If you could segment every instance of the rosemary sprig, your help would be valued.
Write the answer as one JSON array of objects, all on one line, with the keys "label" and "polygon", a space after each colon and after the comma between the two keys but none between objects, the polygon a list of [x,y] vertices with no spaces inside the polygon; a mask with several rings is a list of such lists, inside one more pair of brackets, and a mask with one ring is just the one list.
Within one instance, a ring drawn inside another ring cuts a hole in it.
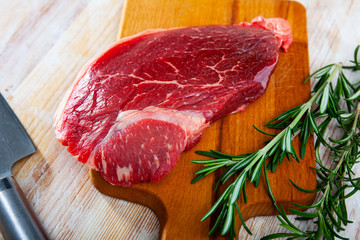
[{"label": "rosemary sprig", "polygon": [[[293,185],[300,190],[306,192],[321,192],[322,196],[314,203],[310,206],[304,206],[294,203],[291,204],[304,209],[314,209],[313,213],[299,211],[291,208],[288,210],[297,215],[299,220],[315,220],[314,222],[317,226],[315,231],[304,231],[297,228],[289,221],[283,208],[279,209],[276,205],[276,208],[280,215],[278,217],[283,227],[292,232],[290,233],[280,233],[272,234],[262,238],[264,240],[286,237],[291,237],[291,239],[318,239],[322,238],[327,239],[335,239],[335,237],[342,239],[348,239],[341,236],[339,232],[344,231],[343,226],[353,222],[348,219],[345,200],[353,195],[356,191],[360,190],[360,180],[352,178],[353,173],[351,169],[360,157],[359,146],[360,146],[359,123],[360,105],[358,102],[355,112],[351,113],[350,117],[344,115],[344,124],[339,126],[345,133],[342,139],[338,140],[331,139],[336,145],[334,148],[338,151],[333,151],[333,160],[337,165],[332,169],[326,168],[322,162],[317,149],[315,156],[319,167],[315,169],[319,180],[317,189],[314,191],[307,190],[300,187],[290,180]],[[276,202],[268,183],[269,192],[275,204]],[[344,192],[350,189],[349,193]]]},{"label": "rosemary sprig", "polygon": [[[360,156],[359,147],[360,146],[359,121],[360,105],[358,101],[360,94],[360,90],[356,90],[355,85],[351,85],[341,70],[335,90],[335,96],[339,97],[338,92],[344,91],[343,99],[345,100],[349,114],[342,110],[338,111],[338,114],[334,116],[339,124],[338,128],[344,132],[343,136],[340,140],[328,139],[336,146],[330,147],[332,159],[335,164],[334,168],[326,168],[325,165],[319,155],[319,144],[315,149],[315,159],[319,168],[314,168],[318,177],[317,190],[308,190],[300,187],[290,180],[293,185],[300,190],[306,192],[318,192],[322,195],[317,201],[310,206],[303,206],[292,202],[292,204],[305,210],[312,209],[314,213],[303,212],[293,209],[288,210],[297,215],[299,220],[312,220],[316,225],[316,231],[304,231],[297,228],[289,221],[283,208],[279,209],[277,205],[269,184],[267,179],[267,184],[270,195],[279,214],[280,225],[290,231],[290,233],[278,233],[269,235],[263,238],[265,240],[286,237],[290,239],[335,239],[335,237],[341,239],[348,239],[341,236],[340,232],[346,230],[342,227],[352,222],[348,218],[345,200],[360,190],[360,178],[354,179],[352,168],[357,162]],[[353,66],[346,66],[345,69],[360,70],[358,56],[359,46],[357,46],[354,52]],[[354,103],[358,104],[354,109]],[[349,193],[344,192],[350,189]],[[356,92],[351,96],[351,92]]]},{"label": "rosemary sprig", "polygon": [[[214,158],[210,160],[193,160],[192,162],[198,164],[203,164],[203,168],[195,172],[196,176],[192,182],[192,184],[209,174],[222,168],[225,168],[217,183],[216,188],[221,184],[226,183],[232,176],[237,175],[235,181],[230,184],[204,217],[202,218],[202,222],[218,210],[219,208],[220,212],[214,225],[208,234],[210,235],[217,230],[223,235],[228,233],[231,240],[236,236],[235,229],[235,208],[245,229],[251,234],[242,218],[237,201],[242,193],[245,204],[247,199],[246,192],[246,185],[248,181],[258,186],[260,180],[262,169],[270,169],[274,172],[277,166],[281,164],[286,157],[290,161],[291,157],[300,162],[292,144],[295,134],[299,133],[302,144],[301,146],[300,157],[304,157],[307,143],[310,136],[314,131],[317,136],[316,147],[319,147],[321,143],[336,152],[341,152],[341,149],[337,149],[326,142],[323,137],[328,125],[332,119],[336,119],[340,124],[345,124],[349,121],[350,115],[346,115],[346,111],[342,110],[338,103],[342,99],[348,99],[347,104],[349,111],[353,106],[351,100],[358,93],[360,97],[360,90],[351,98],[351,93],[356,89],[348,80],[343,72],[343,68],[350,68],[357,71],[360,62],[357,59],[357,54],[359,47],[357,47],[354,56],[354,66],[343,67],[341,63],[328,65],[318,70],[308,77],[306,81],[313,77],[318,80],[313,90],[314,94],[307,102],[291,109],[270,121],[264,125],[271,128],[284,129],[278,134],[262,148],[252,153],[241,155],[231,155],[212,150],[208,152],[204,151],[198,151],[197,154]],[[295,233],[300,234],[302,230],[298,230],[291,222],[287,220],[284,210],[277,208],[284,222],[282,224]],[[323,122],[317,126],[315,119],[322,118]],[[337,82],[334,90],[332,83],[337,75]],[[319,218],[322,224],[326,224],[325,218]],[[267,135],[272,135],[261,130],[254,126],[258,130]],[[317,106],[315,110],[311,110],[314,105]],[[269,158],[267,168],[265,161]],[[264,170],[266,179],[267,175],[266,170]],[[270,193],[272,189],[268,185]],[[272,198],[275,204],[275,198]]]}]

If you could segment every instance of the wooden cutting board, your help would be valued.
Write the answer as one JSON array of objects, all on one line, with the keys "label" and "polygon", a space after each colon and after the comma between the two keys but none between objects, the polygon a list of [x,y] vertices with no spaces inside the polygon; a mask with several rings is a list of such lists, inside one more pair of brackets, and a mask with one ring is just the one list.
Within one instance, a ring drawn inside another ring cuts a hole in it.
[{"label": "wooden cutting board", "polygon": [[[219,174],[212,174],[195,184],[190,184],[194,172],[201,167],[189,161],[193,159],[205,159],[195,154],[195,150],[207,150],[212,149],[232,154],[239,154],[251,152],[264,145],[264,141],[271,139],[256,131],[251,125],[261,126],[282,112],[307,100],[310,95],[310,84],[302,84],[309,72],[306,21],[306,13],[304,8],[301,4],[291,1],[261,0],[252,1],[238,0],[128,0],[124,5],[122,17],[120,24],[119,37],[126,37],[151,28],[168,28],[182,26],[191,26],[215,24],[234,24],[244,21],[249,21],[259,15],[266,17],[281,17],[287,19],[290,23],[293,31],[294,41],[288,53],[280,52],[279,61],[265,94],[243,112],[225,117],[206,130],[200,143],[188,152],[184,152],[174,169],[171,173],[158,183],[141,183],[128,188],[116,187],[108,183],[95,171],[90,171],[91,180],[97,189],[104,194],[144,205],[153,210],[160,220],[160,235],[162,239],[209,239],[207,234],[215,220],[214,217],[202,223],[199,221],[221,194],[222,189],[214,192],[213,189]],[[289,182],[289,178],[296,180],[297,184],[305,188],[314,189],[316,185],[314,172],[309,170],[309,166],[314,166],[313,141],[311,140],[305,157],[300,164],[293,160],[291,163],[285,161],[274,174],[269,175],[274,194],[278,201],[288,207],[290,202],[296,202],[302,204],[308,204],[313,201],[314,195],[301,192],[292,187]],[[248,204],[240,203],[241,211],[245,219],[255,216],[275,214],[265,186],[262,182],[257,189],[252,185],[247,185],[248,199]],[[237,229],[241,226],[237,220]],[[214,240],[220,238],[213,235]]]}]

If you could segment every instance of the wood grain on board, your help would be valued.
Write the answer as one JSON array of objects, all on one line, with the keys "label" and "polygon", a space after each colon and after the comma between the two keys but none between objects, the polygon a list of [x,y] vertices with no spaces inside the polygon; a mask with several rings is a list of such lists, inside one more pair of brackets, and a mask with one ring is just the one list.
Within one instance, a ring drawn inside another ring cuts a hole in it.
[{"label": "wood grain on board", "polygon": [[[232,0],[219,1],[215,0],[127,0],[124,5],[118,37],[126,37],[151,28],[168,28],[182,26],[191,26],[215,24],[234,24],[244,21],[249,21],[259,15],[266,17],[281,17],[287,19],[290,23],[293,31],[294,41],[290,48],[288,53],[280,52],[279,61],[265,94],[243,112],[225,117],[206,129],[201,142],[188,152],[184,152],[172,172],[158,183],[143,183],[134,185],[129,188],[116,187],[104,181],[96,171],[90,171],[91,178],[96,188],[104,194],[144,205],[153,210],[159,219],[160,223],[160,235],[162,239],[209,239],[207,234],[216,219],[213,217],[201,223],[200,220],[220,195],[223,189],[213,192],[219,173],[212,174],[195,184],[190,184],[193,174],[200,166],[190,163],[191,159],[204,159],[195,154],[195,150],[207,150],[212,149],[232,154],[239,154],[251,152],[264,145],[264,141],[271,138],[256,131],[251,125],[261,126],[277,115],[307,100],[310,95],[310,88],[309,83],[304,85],[303,81],[309,73],[306,22],[306,12],[302,5],[289,1],[261,0],[252,1]],[[289,178],[296,179],[298,185],[310,189],[314,189],[316,184],[314,172],[309,171],[309,166],[314,166],[313,141],[311,140],[305,157],[300,164],[293,160],[289,162],[285,161],[277,170],[275,174],[269,174],[271,184],[274,194],[278,201],[288,207],[290,202],[296,202],[302,204],[308,204],[312,202],[314,195],[301,192],[295,189],[289,182]],[[275,213],[264,183],[257,188],[252,185],[247,185],[248,199],[248,204],[240,203],[240,209],[245,219],[255,216],[264,215],[270,215]],[[299,142],[295,140],[295,148],[299,147]],[[241,222],[237,221],[238,230]]]}]

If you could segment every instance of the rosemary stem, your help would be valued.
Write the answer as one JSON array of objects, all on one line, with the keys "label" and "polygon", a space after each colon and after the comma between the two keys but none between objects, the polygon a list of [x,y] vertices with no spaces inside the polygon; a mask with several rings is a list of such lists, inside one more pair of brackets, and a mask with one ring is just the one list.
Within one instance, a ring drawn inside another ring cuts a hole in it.
[{"label": "rosemary stem", "polygon": [[332,80],[335,76],[338,71],[342,68],[342,63],[337,63],[335,68],[326,81],[318,90],[311,98],[308,102],[311,102],[310,108],[312,104],[313,104],[320,94],[321,93],[322,93],[327,84],[330,84]]},{"label": "rosemary stem", "polygon": [[326,85],[330,84],[330,83],[335,76],[338,71],[342,68],[342,64],[340,63],[338,63],[333,71],[326,81],[317,91],[310,99],[309,101],[304,104],[303,103],[302,109],[292,122],[288,127],[293,128],[300,120],[305,113],[307,111],[311,110],[312,105],[323,91],[326,86]]}]

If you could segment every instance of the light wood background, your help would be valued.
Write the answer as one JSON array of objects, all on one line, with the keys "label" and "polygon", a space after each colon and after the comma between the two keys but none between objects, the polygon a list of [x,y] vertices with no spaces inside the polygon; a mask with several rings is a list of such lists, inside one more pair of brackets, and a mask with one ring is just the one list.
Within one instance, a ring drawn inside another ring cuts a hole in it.
[{"label": "light wood background", "polygon": [[[46,107],[54,104],[54,99],[59,99],[61,93],[70,86],[59,81],[50,81],[49,76],[55,79],[64,78],[74,79],[78,71],[90,58],[113,42],[116,37],[122,2],[114,0],[60,0],[50,1],[32,0],[28,1],[14,0],[0,0],[0,56],[2,60],[0,67],[0,91],[8,100],[28,130],[41,129],[33,139],[40,146],[44,146],[43,141],[50,142],[55,141],[52,124],[53,109]],[[50,144],[59,148],[55,149],[40,148],[39,153],[34,155],[25,162],[20,162],[13,171],[28,198],[53,239],[99,239],[106,234],[113,239],[157,239],[159,224],[154,214],[144,207],[102,195],[93,187],[89,178],[87,167],[75,161],[63,161],[65,153],[59,144]],[[360,29],[357,25],[359,21],[360,2],[355,0],[351,1],[334,0],[322,1],[300,0],[307,7],[310,66],[311,71],[327,63],[351,58],[355,45],[360,43]],[[257,217],[246,222],[255,235],[250,238],[244,230],[240,230],[239,239],[256,239],[272,232],[282,231],[275,217]],[[360,206],[360,194],[356,194],[348,203],[350,217],[355,222],[348,226],[345,235],[351,239],[358,239],[360,220],[359,212]],[[52,96],[38,96],[39,89],[51,91],[58,89],[59,94]],[[85,49],[78,46],[80,42],[89,46],[87,52],[78,49]],[[107,225],[107,219],[115,217],[120,220]],[[334,127],[329,135],[336,138],[338,134]],[[330,153],[323,151],[321,156],[328,157]],[[74,62],[78,64],[71,66],[63,62]],[[52,178],[42,178],[45,173]],[[31,111],[33,118],[26,118]],[[19,94],[29,96],[20,99]],[[302,223],[298,223],[303,227],[309,227]],[[54,179],[52,184],[48,179]],[[355,80],[359,80],[358,74]]]}]

